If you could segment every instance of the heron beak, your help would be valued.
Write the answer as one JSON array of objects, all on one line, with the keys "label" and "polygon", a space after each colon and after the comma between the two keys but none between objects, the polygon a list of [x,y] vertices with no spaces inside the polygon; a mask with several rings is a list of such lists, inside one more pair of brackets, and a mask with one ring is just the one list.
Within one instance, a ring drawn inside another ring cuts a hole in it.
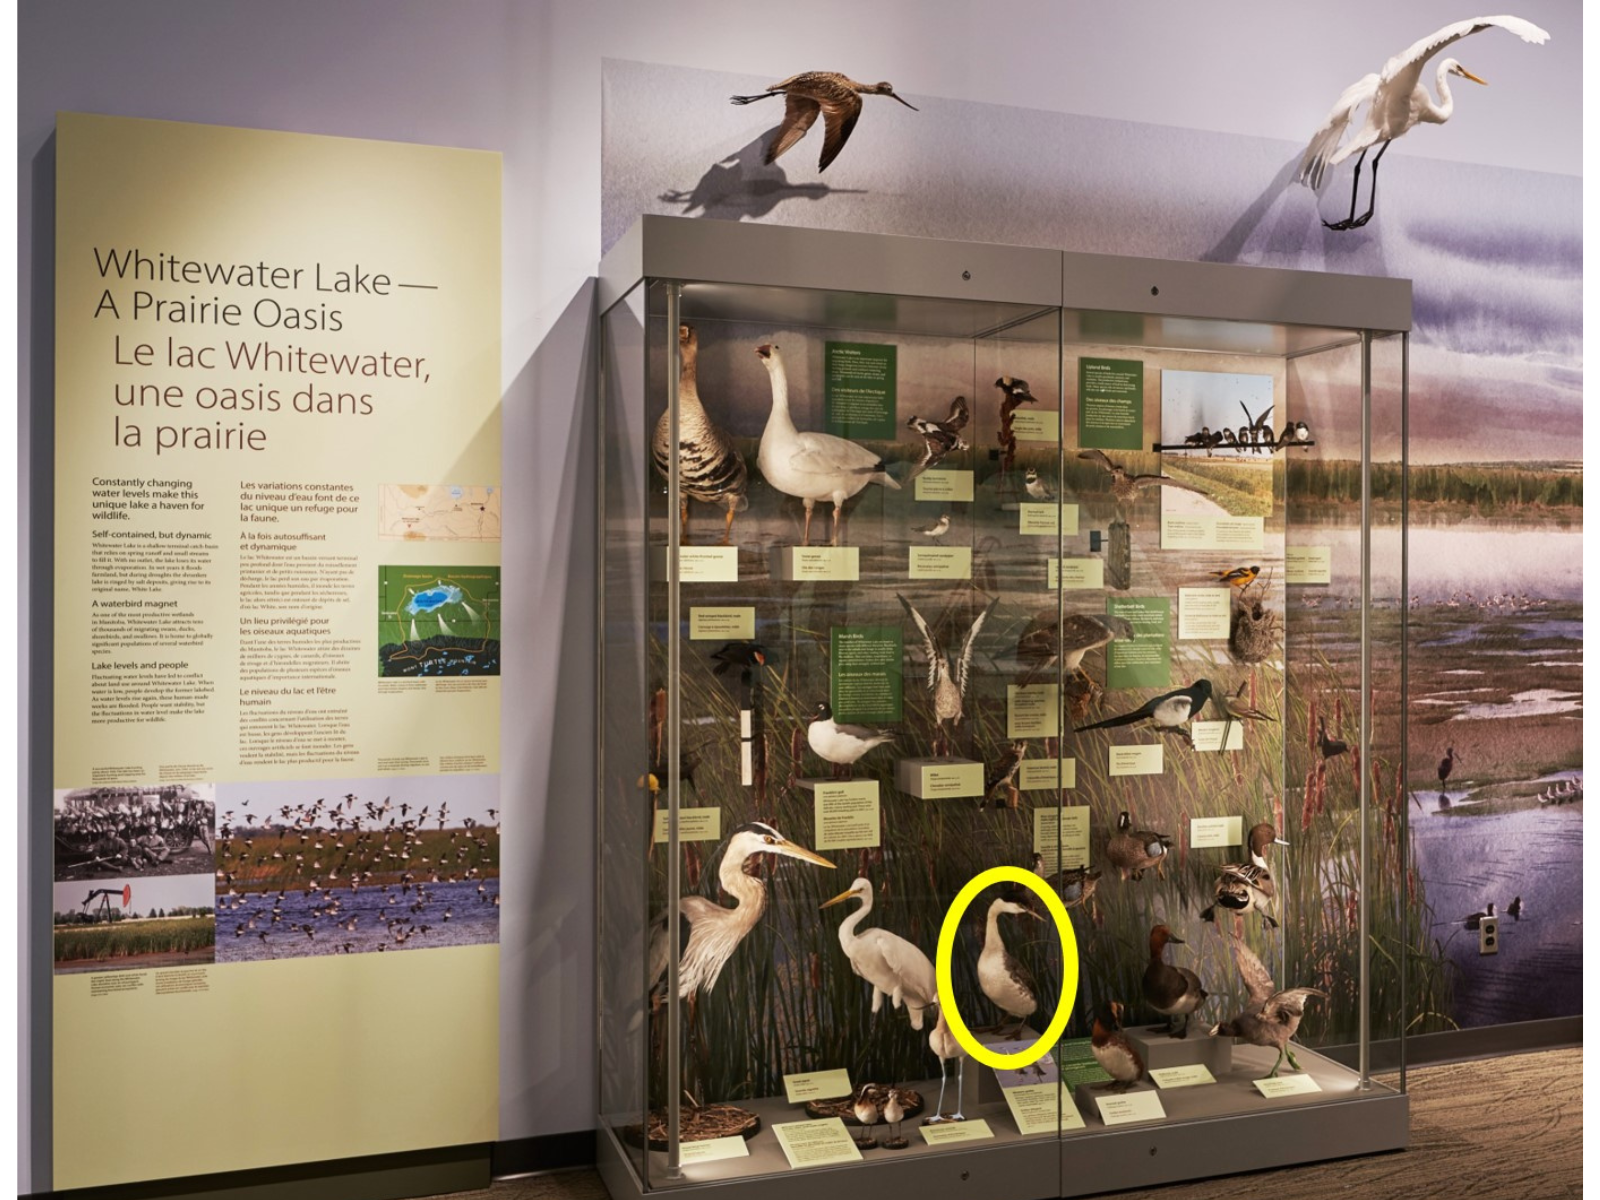
[{"label": "heron beak", "polygon": [[811,863],[832,869],[836,868],[835,864],[829,860],[802,846],[792,843],[785,842],[775,848],[775,852],[785,855],[798,858]]},{"label": "heron beak", "polygon": [[853,889],[841,893],[828,900],[819,906],[819,910],[827,908],[841,903],[853,897],[855,893]]},{"label": "heron beak", "polygon": [[888,95],[914,111],[920,111],[915,106],[911,105],[897,94],[892,92],[891,91]]},{"label": "heron beak", "polygon": [[1467,70],[1463,67],[1459,67],[1460,74],[1465,78],[1481,85],[1487,86],[1488,82]]}]

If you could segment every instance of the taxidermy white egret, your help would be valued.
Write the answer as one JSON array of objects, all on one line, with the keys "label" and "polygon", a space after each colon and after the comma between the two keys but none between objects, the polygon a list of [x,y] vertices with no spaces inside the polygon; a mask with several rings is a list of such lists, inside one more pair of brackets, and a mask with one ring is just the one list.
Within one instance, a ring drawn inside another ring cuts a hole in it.
[{"label": "taxidermy white egret", "polygon": [[873,928],[858,932],[858,926],[872,912],[874,896],[872,883],[864,877],[855,880],[849,889],[820,905],[824,909],[854,898],[862,903],[839,927],[839,941],[855,973],[873,986],[871,1010],[874,1015],[879,1013],[886,995],[894,1008],[906,1007],[913,1029],[920,1031],[924,1025],[924,1013],[937,1002],[937,988],[934,966],[925,954],[908,940],[881,928]]},{"label": "taxidermy white egret", "polygon": [[[1316,190],[1328,170],[1357,154],[1349,217],[1323,225],[1335,231],[1363,227],[1374,213],[1377,166],[1390,142],[1422,123],[1442,124],[1451,118],[1455,107],[1448,81],[1453,74],[1480,84],[1487,84],[1452,57],[1440,62],[1436,72],[1437,103],[1420,81],[1424,67],[1437,52],[1461,39],[1491,27],[1500,27],[1533,44],[1544,44],[1550,35],[1545,30],[1524,19],[1509,15],[1474,18],[1445,26],[1387,61],[1381,73],[1368,74],[1346,89],[1308,145],[1299,166],[1297,180]],[[1367,152],[1375,145],[1379,147],[1373,163],[1368,205],[1363,215],[1356,217],[1360,171]],[[1368,104],[1365,120],[1350,140],[1340,144],[1361,105]]]}]

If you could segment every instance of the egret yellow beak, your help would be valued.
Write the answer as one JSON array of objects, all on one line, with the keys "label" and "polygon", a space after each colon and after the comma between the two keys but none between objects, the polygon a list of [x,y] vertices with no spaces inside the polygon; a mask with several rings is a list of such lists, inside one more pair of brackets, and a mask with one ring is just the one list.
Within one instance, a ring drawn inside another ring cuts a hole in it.
[{"label": "egret yellow beak", "polygon": [[1481,85],[1487,86],[1488,82],[1467,70],[1462,66],[1459,73],[1465,78]]},{"label": "egret yellow beak", "polygon": [[828,900],[818,907],[824,909],[841,903],[853,897],[855,893],[853,889],[839,894]]},{"label": "egret yellow beak", "polygon": [[810,850],[793,843],[785,843],[782,847],[780,852],[788,856],[799,858],[805,861],[832,869],[836,867],[834,863]]}]

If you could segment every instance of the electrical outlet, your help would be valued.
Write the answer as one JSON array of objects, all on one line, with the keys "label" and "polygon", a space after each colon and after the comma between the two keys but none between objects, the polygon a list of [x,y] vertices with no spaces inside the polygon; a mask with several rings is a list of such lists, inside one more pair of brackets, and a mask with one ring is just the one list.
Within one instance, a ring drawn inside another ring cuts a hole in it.
[{"label": "electrical outlet", "polygon": [[1498,917],[1485,917],[1480,920],[1479,928],[1480,942],[1480,955],[1493,955],[1498,953]]}]

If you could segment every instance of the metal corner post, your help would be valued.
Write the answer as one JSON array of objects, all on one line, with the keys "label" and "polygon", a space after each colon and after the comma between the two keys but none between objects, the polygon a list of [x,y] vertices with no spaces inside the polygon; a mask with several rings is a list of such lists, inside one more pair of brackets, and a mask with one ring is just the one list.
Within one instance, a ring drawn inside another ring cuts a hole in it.
[{"label": "metal corner post", "polygon": [[[1400,445],[1401,478],[1399,615],[1400,627],[1400,717],[1399,733],[1401,781],[1404,786],[1409,762],[1409,622],[1410,602],[1409,579],[1409,332],[1401,332],[1400,414],[1401,422]],[[1408,935],[1411,910],[1411,841],[1409,831],[1409,800],[1402,789],[1397,852],[1399,856],[1402,921],[1400,928]],[[1400,1087],[1405,1092],[1407,1084],[1407,1032],[1410,1015],[1404,1011],[1408,990],[1409,936],[1404,936],[1399,950],[1400,966],[1401,1024],[1398,1032]]]},{"label": "metal corner post", "polygon": [[663,751],[667,796],[667,861],[666,888],[668,944],[667,983],[667,1123],[668,1143],[666,1177],[681,1178],[681,1037],[682,1021],[679,970],[682,951],[680,922],[676,918],[681,887],[681,856],[679,852],[680,758],[680,723],[679,693],[680,657],[679,534],[677,520],[683,500],[677,462],[680,433],[680,355],[678,337],[680,314],[681,284],[674,281],[666,285],[667,362],[666,373],[669,444],[667,483],[668,506],[665,569],[667,592],[666,617],[666,736]]},{"label": "metal corner post", "polygon": [[1358,1065],[1360,1089],[1371,1088],[1370,913],[1369,884],[1372,729],[1371,646],[1372,396],[1371,392],[1372,338],[1370,330],[1361,333],[1360,626],[1359,687],[1359,848],[1358,881],[1359,970]]}]

